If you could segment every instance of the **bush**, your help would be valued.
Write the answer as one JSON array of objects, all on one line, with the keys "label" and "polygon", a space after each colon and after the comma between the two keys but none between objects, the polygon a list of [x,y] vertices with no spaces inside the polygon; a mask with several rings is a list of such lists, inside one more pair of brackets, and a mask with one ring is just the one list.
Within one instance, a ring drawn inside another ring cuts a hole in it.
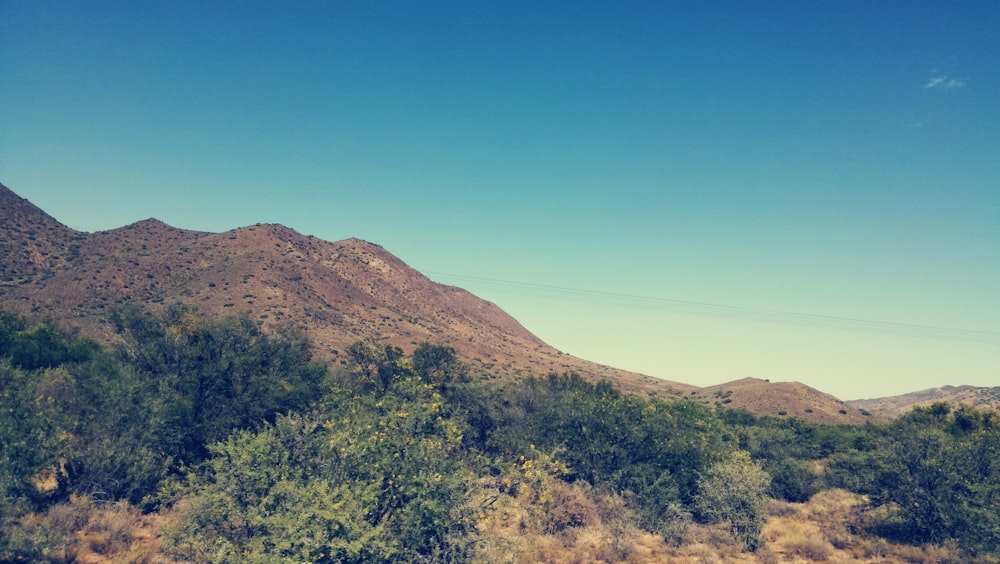
[{"label": "bush", "polygon": [[810,497],[822,489],[823,484],[820,477],[813,469],[813,464],[808,461],[800,461],[792,459],[784,459],[768,467],[768,473],[773,477],[768,492],[773,498],[798,503],[802,503],[808,501]]},{"label": "bush", "polygon": [[466,477],[452,454],[460,441],[460,430],[442,409],[441,397],[416,377],[397,382],[391,390],[350,400],[329,408],[325,416],[282,416],[258,432],[242,431],[210,447],[211,459],[171,490],[168,499],[187,516],[181,528],[169,535],[169,552],[177,558],[212,562],[248,558],[275,558],[298,561],[373,562],[406,561],[447,561],[463,556],[468,522],[460,512],[467,495]]},{"label": "bush", "polygon": [[697,506],[701,515],[711,522],[728,522],[733,537],[752,553],[762,544],[760,533],[766,519],[767,503],[766,492],[771,478],[745,451],[737,451],[728,459],[713,465],[698,481],[699,492],[697,499]]}]

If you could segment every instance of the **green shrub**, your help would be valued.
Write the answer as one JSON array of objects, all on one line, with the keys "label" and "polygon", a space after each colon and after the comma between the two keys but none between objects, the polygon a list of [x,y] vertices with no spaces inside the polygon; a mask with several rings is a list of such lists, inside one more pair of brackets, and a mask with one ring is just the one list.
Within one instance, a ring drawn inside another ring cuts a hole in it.
[{"label": "green shrub", "polygon": [[710,522],[729,522],[731,534],[748,550],[755,551],[764,542],[760,534],[767,515],[767,490],[771,478],[745,451],[737,451],[728,459],[715,464],[698,480],[697,506],[700,514]]}]

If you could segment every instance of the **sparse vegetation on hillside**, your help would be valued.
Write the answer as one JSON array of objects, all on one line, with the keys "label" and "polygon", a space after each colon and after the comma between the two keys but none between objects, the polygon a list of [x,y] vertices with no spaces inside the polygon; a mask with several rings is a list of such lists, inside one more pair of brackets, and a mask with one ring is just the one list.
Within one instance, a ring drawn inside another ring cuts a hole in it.
[{"label": "sparse vegetation on hillside", "polygon": [[336,368],[314,364],[307,339],[292,329],[266,333],[246,316],[213,321],[179,305],[155,315],[140,309],[118,309],[109,320],[122,339],[112,351],[50,324],[31,323],[7,313],[0,320],[0,561],[106,561],[495,562],[760,560],[963,561],[996,562],[1000,555],[1000,419],[995,412],[935,404],[887,425],[822,426],[788,418],[763,418],[683,400],[650,400],[569,374],[501,381],[470,372],[447,346],[422,344],[411,355],[389,344],[357,343]]}]

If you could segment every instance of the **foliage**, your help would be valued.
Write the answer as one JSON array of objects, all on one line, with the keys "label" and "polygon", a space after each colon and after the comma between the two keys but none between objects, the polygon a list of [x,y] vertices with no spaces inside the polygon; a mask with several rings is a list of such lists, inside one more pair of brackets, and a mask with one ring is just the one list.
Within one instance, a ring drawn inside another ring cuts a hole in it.
[{"label": "foliage", "polygon": [[733,410],[721,412],[721,417],[734,429],[739,441],[740,448],[749,452],[754,459],[760,461],[765,469],[772,477],[769,493],[773,498],[794,502],[805,502],[814,494],[826,487],[823,474],[819,470],[819,462],[838,452],[850,450],[856,430],[846,427],[813,424],[793,418],[756,417],[743,411]]},{"label": "foliage", "polygon": [[726,460],[721,461],[710,467],[698,481],[697,507],[700,513],[708,520],[714,522],[723,521],[729,523],[732,535],[750,551],[755,551],[763,542],[760,533],[766,519],[767,499],[767,491],[771,477],[744,451],[736,451]]},{"label": "foliage", "polygon": [[824,489],[822,476],[816,469],[812,461],[805,461],[790,458],[774,461],[764,467],[772,477],[768,492],[771,497],[792,502],[802,503],[807,501],[815,494]]},{"label": "foliage", "polygon": [[365,383],[379,394],[386,394],[396,382],[413,374],[412,370],[403,364],[404,352],[401,348],[389,345],[378,346],[363,341],[359,341],[352,344],[348,349],[348,355],[356,366],[357,373],[363,377]]},{"label": "foliage", "polygon": [[454,348],[441,345],[434,345],[427,343],[422,343],[412,352],[411,360],[413,371],[426,382],[445,390],[451,383],[467,381],[467,375],[464,368],[457,358]]},{"label": "foliage", "polygon": [[0,361],[0,453],[0,561],[11,559],[15,554],[31,558],[39,552],[35,547],[40,543],[37,535],[17,526],[20,518],[60,491],[59,455],[65,442],[60,432],[61,418],[58,410],[48,398],[41,395],[31,374],[12,367],[5,361]]},{"label": "foliage", "polygon": [[84,362],[93,356],[100,348],[96,342],[84,339],[79,339],[71,332],[65,331],[50,324],[40,324],[29,328],[25,320],[13,314],[0,311],[0,358],[6,358],[13,367],[29,371],[44,368],[52,368],[63,364]]},{"label": "foliage", "polygon": [[485,451],[507,456],[525,452],[533,446],[549,452],[559,450],[570,471],[567,479],[584,481],[620,494],[628,494],[637,504],[646,526],[653,530],[669,527],[678,514],[677,507],[693,500],[698,474],[730,449],[731,439],[712,410],[689,401],[664,402],[648,401],[623,393],[606,382],[591,384],[574,374],[540,379],[529,378],[509,386],[500,400],[505,403],[493,408],[490,420],[494,426],[486,435]]},{"label": "foliage", "polygon": [[[121,342],[109,351],[67,330],[0,311],[0,561],[40,561],[71,557],[69,552],[104,546],[149,551],[124,521],[160,515],[181,515],[167,538],[171,555],[181,560],[430,561],[529,559],[564,550],[580,559],[622,560],[632,555],[641,529],[657,533],[674,545],[686,542],[693,518],[726,521],[746,548],[758,548],[765,496],[796,502],[818,499],[840,487],[867,501],[830,538],[831,551],[846,546],[844,538],[862,531],[918,545],[937,543],[945,553],[986,561],[1000,554],[1000,417],[994,412],[940,404],[918,409],[890,424],[837,427],[708,408],[693,402],[651,400],[624,393],[607,382],[589,382],[574,374],[499,383],[487,376],[474,380],[448,346],[422,343],[409,355],[397,347],[359,342],[348,349],[353,363],[338,373],[311,361],[310,345],[300,332],[287,328],[267,333],[244,316],[214,322],[181,305],[156,314],[136,308],[117,309],[110,320]],[[508,542],[482,535],[511,535],[521,526],[535,540]],[[797,551],[822,553],[811,544],[799,542]],[[865,543],[875,555],[885,538]],[[535,553],[535,541],[550,547]]]},{"label": "foliage", "polygon": [[325,416],[284,415],[258,432],[242,431],[210,447],[212,457],[171,492],[175,504],[189,512],[183,528],[172,535],[172,554],[183,558],[204,561],[276,558],[285,560],[319,562],[448,561],[464,554],[465,521],[459,513],[465,500],[467,480],[451,453],[461,441],[460,429],[442,409],[441,397],[416,378],[400,382],[390,394],[357,398],[329,407]]},{"label": "foliage", "polygon": [[[44,325],[30,329],[19,319],[5,314],[0,321],[4,342],[12,348],[0,350],[2,381],[0,436],[4,441],[3,457],[7,459],[0,474],[6,504],[17,504],[28,509],[57,501],[70,492],[138,503],[155,492],[158,484],[182,464],[199,462],[207,454],[206,444],[226,438],[235,429],[252,428],[272,419],[277,413],[302,409],[321,396],[326,373],[324,366],[312,363],[308,342],[299,334],[289,331],[268,336],[246,318],[232,318],[215,324],[202,319],[192,310],[177,306],[158,317],[139,309],[122,309],[112,319],[124,342],[115,356],[102,352],[95,344]],[[54,484],[42,497],[31,481],[39,479],[43,471]]]},{"label": "foliage", "polygon": [[369,531],[357,529],[358,498],[366,496],[366,488],[352,492],[350,487],[311,473],[331,462],[318,457],[324,446],[317,433],[322,427],[320,421],[295,415],[282,417],[258,432],[241,431],[210,447],[212,456],[203,467],[188,474],[186,483],[169,490],[182,513],[181,528],[168,533],[169,554],[187,561],[219,562],[261,558],[268,555],[301,561],[320,561],[338,554],[358,554]]},{"label": "foliage", "polygon": [[167,309],[161,318],[157,318],[142,310],[127,308],[115,311],[111,320],[124,341],[119,354],[140,373],[141,378],[156,387],[144,391],[156,397],[156,417],[163,420],[166,433],[161,438],[166,449],[173,457],[190,458],[185,454],[203,452],[204,445],[223,439],[235,429],[245,429],[273,419],[276,414],[303,408],[320,395],[325,372],[322,366],[312,363],[309,343],[302,334],[292,331],[279,332],[276,338],[264,334],[257,324],[245,317],[231,317],[217,323],[209,323],[188,307],[177,305]]},{"label": "foliage", "polygon": [[834,471],[841,475],[854,474],[853,487],[871,497],[873,504],[888,507],[889,513],[876,530],[889,537],[912,543],[942,543],[954,538],[971,554],[996,552],[1000,547],[1000,514],[995,510],[1000,504],[1000,417],[995,413],[964,406],[953,412],[947,404],[939,403],[926,408],[918,408],[896,421],[864,451],[850,457],[838,457],[833,462]]},{"label": "foliage", "polygon": [[72,373],[98,353],[98,346],[93,342],[75,338],[73,334],[45,324],[30,327],[21,317],[0,311],[0,447],[0,559],[9,558],[16,554],[31,557],[38,554],[46,539],[37,528],[33,531],[17,528],[18,519],[36,509],[63,499],[67,492],[66,457],[82,401],[75,392],[76,383]]},{"label": "foliage", "polygon": [[582,481],[567,483],[564,479],[568,470],[558,457],[534,449],[514,459],[495,460],[493,467],[499,475],[481,478],[473,496],[473,505],[478,509],[477,528],[483,533],[474,556],[476,562],[507,563],[535,561],[542,562],[609,562],[630,561],[640,536],[639,517],[625,498],[605,490],[596,489]]}]

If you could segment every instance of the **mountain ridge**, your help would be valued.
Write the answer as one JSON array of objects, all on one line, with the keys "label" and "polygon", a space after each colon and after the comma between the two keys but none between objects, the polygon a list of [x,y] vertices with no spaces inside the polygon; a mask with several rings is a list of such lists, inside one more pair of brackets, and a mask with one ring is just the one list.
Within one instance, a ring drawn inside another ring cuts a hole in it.
[{"label": "mountain ridge", "polygon": [[423,342],[449,345],[471,366],[500,378],[575,372],[592,380],[607,379],[629,391],[662,398],[683,397],[722,408],[743,408],[761,416],[792,417],[828,424],[856,424],[867,420],[862,409],[803,384],[746,379],[703,388],[621,370],[565,354],[548,345],[497,306],[458,287],[435,283],[378,244],[352,238],[331,243],[280,224],[261,223],[218,233],[177,228],[153,217],[109,230],[86,233],[67,227],[0,183],[0,250],[5,258],[0,265],[0,305],[26,315],[80,326],[86,335],[108,343],[116,338],[105,320],[112,308],[135,303],[155,310],[176,302],[194,306],[205,316],[246,315],[267,327],[292,322],[303,325],[316,347],[318,357],[337,362],[346,361],[344,352],[351,343],[361,340],[411,349]]},{"label": "mountain ridge", "polygon": [[138,303],[156,310],[174,302],[186,303],[208,316],[247,315],[267,326],[290,322],[303,323],[322,358],[339,361],[348,345],[361,339],[411,349],[423,341],[453,346],[464,360],[489,372],[506,376],[574,372],[593,378],[607,378],[650,394],[675,395],[692,387],[635,374],[565,355],[536,337],[493,303],[478,298],[463,289],[433,282],[378,245],[355,238],[330,243],[279,224],[256,224],[218,233],[179,229],[153,217],[121,227],[89,233],[73,230],[0,184],[0,248],[6,258],[0,265],[0,303],[19,313],[81,326],[85,334],[106,342],[115,337],[103,319],[112,307]]},{"label": "mountain ridge", "polygon": [[964,404],[979,408],[987,408],[1000,410],[1000,387],[982,387],[966,385],[955,386],[946,385],[939,387],[931,388],[894,396],[867,399],[851,400],[844,402],[853,407],[886,417],[895,417],[901,415],[917,406],[925,407],[938,402],[946,402],[954,408]]}]

